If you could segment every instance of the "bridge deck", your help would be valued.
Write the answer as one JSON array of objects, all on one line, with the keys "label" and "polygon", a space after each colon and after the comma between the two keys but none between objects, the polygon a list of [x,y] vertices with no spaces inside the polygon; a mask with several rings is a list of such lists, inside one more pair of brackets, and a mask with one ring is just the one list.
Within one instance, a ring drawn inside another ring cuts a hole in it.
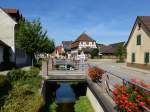
[{"label": "bridge deck", "polygon": [[48,72],[48,78],[47,76],[48,80],[61,80],[63,81],[72,80],[72,81],[79,80],[77,81],[81,80],[85,80],[87,75],[86,76],[86,72],[81,70],[76,70],[72,71],[68,70],[64,71],[65,70],[52,70]]}]

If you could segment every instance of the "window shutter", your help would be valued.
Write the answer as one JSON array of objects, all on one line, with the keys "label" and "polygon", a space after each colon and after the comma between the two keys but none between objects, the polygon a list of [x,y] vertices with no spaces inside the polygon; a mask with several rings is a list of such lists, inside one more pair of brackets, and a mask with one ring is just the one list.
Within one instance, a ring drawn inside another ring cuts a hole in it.
[{"label": "window shutter", "polygon": [[146,52],[144,57],[144,61],[146,64],[149,63],[149,54],[150,53]]},{"label": "window shutter", "polygon": [[141,35],[138,35],[137,38],[137,45],[141,45]]},{"label": "window shutter", "polygon": [[132,53],[132,62],[135,62],[135,53]]}]

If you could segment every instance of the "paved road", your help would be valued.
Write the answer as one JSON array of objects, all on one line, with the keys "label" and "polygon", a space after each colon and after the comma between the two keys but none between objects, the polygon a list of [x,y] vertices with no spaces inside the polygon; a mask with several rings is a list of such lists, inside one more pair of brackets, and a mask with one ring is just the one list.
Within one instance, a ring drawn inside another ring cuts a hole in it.
[{"label": "paved road", "polygon": [[[150,71],[143,70],[139,69],[132,68],[130,67],[126,67],[126,64],[124,63],[115,63],[114,61],[110,60],[94,60],[96,61],[91,61],[88,63],[94,64],[105,70],[117,75],[127,79],[131,79],[135,78],[140,80],[144,80],[146,83],[150,83]],[[118,81],[120,80],[114,77],[110,77],[114,80],[112,80],[113,83],[117,81]]]}]

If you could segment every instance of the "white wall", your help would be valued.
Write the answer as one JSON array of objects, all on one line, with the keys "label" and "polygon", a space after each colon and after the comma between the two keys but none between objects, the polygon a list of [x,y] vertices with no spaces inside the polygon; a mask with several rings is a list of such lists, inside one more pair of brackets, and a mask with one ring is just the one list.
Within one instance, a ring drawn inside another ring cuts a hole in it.
[{"label": "white wall", "polygon": [[79,49],[85,48],[89,47],[87,48],[98,48],[96,46],[96,42],[89,42],[83,41],[79,43]]},{"label": "white wall", "polygon": [[3,49],[4,48],[0,47],[0,63],[3,62]]},{"label": "white wall", "polygon": [[93,94],[89,88],[87,88],[87,92],[86,95],[91,103],[92,106],[95,111],[96,112],[104,112],[103,108],[101,106]]},{"label": "white wall", "polygon": [[16,22],[10,17],[1,9],[0,10],[0,40],[1,40],[9,46],[11,47],[12,54],[11,52],[12,56],[11,54],[11,59],[9,60],[14,61],[15,59],[14,53],[15,51],[15,26]]}]

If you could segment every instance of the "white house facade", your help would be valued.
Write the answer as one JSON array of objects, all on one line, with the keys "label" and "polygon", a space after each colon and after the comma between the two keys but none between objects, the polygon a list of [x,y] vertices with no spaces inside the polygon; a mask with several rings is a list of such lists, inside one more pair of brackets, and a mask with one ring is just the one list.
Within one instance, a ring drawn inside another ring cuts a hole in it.
[{"label": "white house facade", "polygon": [[89,36],[85,33],[83,33],[72,43],[71,48],[71,54],[74,59],[78,59],[78,58],[83,50],[84,55],[85,53],[86,58],[89,58],[90,56],[90,50],[94,48],[97,48],[96,41],[94,40]]},{"label": "white house facade", "polygon": [[[17,66],[21,66],[25,65],[31,61],[29,58],[30,58],[26,53],[26,52],[20,49],[16,48],[15,37],[17,22],[20,20],[18,19],[22,16],[18,13],[20,12],[16,9],[4,9],[0,8],[0,39],[3,44],[5,44],[9,47],[9,51],[10,55],[9,56],[10,62],[15,64]],[[2,46],[4,47],[0,47],[0,62],[1,64],[4,60],[3,58],[4,56],[4,48],[6,47]]]},{"label": "white house facade", "polygon": [[[7,44],[9,47],[10,45],[10,47],[12,51],[10,55],[11,55],[10,57],[10,61],[13,62],[15,62],[15,58],[14,54],[15,50],[15,39],[14,41],[15,36],[15,32],[14,28],[15,30],[15,25],[17,24],[10,16],[1,9],[0,10],[0,40]],[[1,49],[2,51],[2,48]]]}]

